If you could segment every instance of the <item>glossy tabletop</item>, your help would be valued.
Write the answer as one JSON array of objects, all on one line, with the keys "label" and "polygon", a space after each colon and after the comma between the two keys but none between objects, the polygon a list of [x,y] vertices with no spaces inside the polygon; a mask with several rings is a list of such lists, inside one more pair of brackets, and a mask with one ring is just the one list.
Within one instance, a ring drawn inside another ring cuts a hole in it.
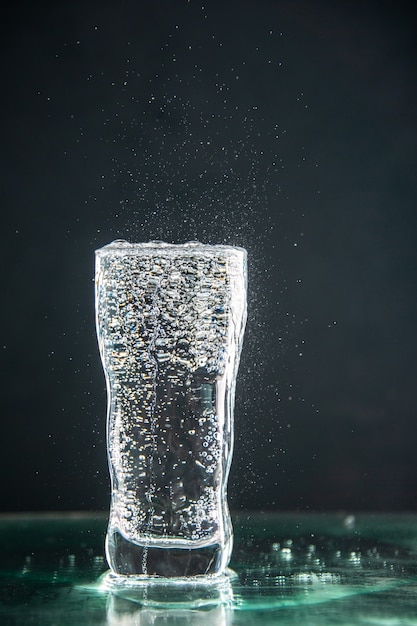
[{"label": "glossy tabletop", "polygon": [[4,626],[37,625],[41,626],[92,625],[130,626],[203,625],[211,626],[248,625],[315,626],[340,625],[417,626],[417,515],[399,515],[277,514],[245,513],[234,516],[235,544],[229,575],[215,583],[177,584],[113,588],[109,586],[103,548],[107,517],[100,514],[74,514],[0,515],[0,624]]}]

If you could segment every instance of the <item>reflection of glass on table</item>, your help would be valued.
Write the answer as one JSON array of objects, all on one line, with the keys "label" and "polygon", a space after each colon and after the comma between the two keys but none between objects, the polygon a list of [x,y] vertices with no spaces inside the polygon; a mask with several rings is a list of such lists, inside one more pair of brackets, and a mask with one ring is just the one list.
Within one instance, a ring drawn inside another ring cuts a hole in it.
[{"label": "reflection of glass on table", "polygon": [[161,626],[185,626],[231,626],[233,619],[233,594],[231,581],[225,576],[222,581],[204,586],[204,585],[169,584],[146,585],[140,590],[136,589],[111,591],[107,604],[107,621],[110,626]]}]

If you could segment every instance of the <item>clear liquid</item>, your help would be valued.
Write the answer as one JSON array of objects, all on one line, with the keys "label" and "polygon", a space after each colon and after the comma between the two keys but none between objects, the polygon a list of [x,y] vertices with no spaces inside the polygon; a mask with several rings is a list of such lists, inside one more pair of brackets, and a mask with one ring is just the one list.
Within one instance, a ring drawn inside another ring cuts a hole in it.
[{"label": "clear liquid", "polygon": [[226,554],[230,554],[231,546],[216,544],[210,546],[169,548],[165,547],[152,547],[135,544],[123,537],[118,531],[107,535],[106,549],[112,570],[121,575],[174,577],[179,578],[200,575],[215,575],[224,569],[223,562]]},{"label": "clear liquid", "polygon": [[231,552],[232,532],[226,497],[226,484],[231,458],[233,438],[232,418],[234,385],[242,337],[245,312],[245,279],[241,253],[230,258],[221,247],[192,244],[181,246],[151,245],[133,246],[123,243],[114,243],[98,252],[97,275],[97,323],[100,348],[108,385],[108,450],[112,487],[112,499],[107,542],[107,558],[114,572],[125,575],[187,576],[221,572],[226,566]]}]

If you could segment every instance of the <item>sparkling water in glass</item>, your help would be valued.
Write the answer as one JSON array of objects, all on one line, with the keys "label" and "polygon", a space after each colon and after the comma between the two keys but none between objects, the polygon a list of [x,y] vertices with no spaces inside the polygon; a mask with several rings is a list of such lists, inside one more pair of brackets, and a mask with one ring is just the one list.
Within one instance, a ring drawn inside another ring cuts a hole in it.
[{"label": "sparkling water in glass", "polygon": [[205,245],[195,242],[178,245],[155,242],[136,244],[116,241],[96,251],[96,315],[98,339],[108,390],[107,446],[112,488],[110,514],[106,543],[107,560],[113,573],[124,576],[192,577],[198,575],[217,575],[224,572],[230,559],[233,535],[227,501],[227,482],[233,447],[233,415],[235,384],[246,319],[246,251],[242,248],[220,245]]}]

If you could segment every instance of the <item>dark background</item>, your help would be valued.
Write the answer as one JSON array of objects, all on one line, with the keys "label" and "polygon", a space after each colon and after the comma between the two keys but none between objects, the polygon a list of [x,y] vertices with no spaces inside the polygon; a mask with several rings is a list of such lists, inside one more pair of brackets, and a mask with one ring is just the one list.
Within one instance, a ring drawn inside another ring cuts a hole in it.
[{"label": "dark background", "polygon": [[323,510],[417,510],[416,307],[417,234],[416,187],[417,128],[415,23],[411,3],[274,0],[251,2],[160,0],[139,2],[82,2],[16,5],[2,16],[1,122],[2,292],[1,321],[1,505],[2,510],[108,509],[109,489],[105,445],[105,386],[95,336],[93,288],[94,250],[114,239],[184,241],[245,245],[249,254],[249,317],[237,388],[235,453],[229,486],[231,508]]}]

